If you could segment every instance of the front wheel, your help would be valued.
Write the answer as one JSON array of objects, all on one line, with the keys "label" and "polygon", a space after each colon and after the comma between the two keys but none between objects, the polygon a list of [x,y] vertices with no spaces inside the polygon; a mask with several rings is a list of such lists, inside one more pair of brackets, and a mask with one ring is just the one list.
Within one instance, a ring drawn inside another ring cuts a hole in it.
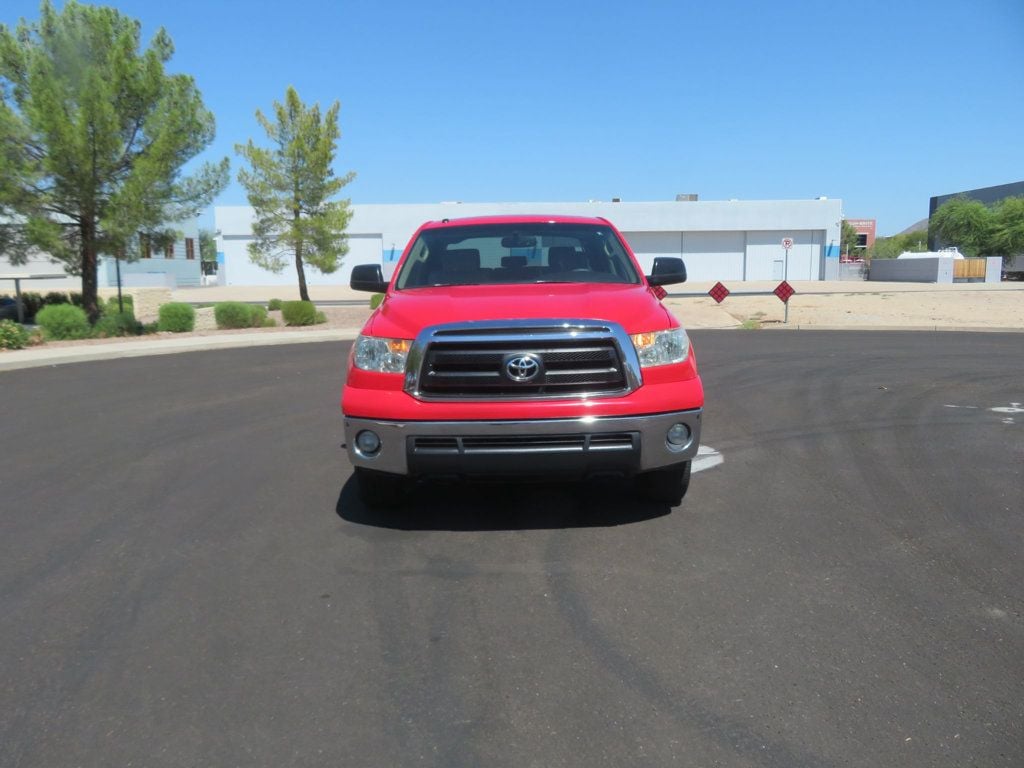
[{"label": "front wheel", "polygon": [[378,508],[392,507],[400,505],[404,499],[409,479],[401,475],[387,473],[355,467],[355,475],[361,500],[367,507]]},{"label": "front wheel", "polygon": [[686,462],[663,469],[643,473],[636,476],[635,482],[638,492],[645,498],[651,501],[669,504],[673,506],[680,504],[688,489],[691,473],[691,460]]}]

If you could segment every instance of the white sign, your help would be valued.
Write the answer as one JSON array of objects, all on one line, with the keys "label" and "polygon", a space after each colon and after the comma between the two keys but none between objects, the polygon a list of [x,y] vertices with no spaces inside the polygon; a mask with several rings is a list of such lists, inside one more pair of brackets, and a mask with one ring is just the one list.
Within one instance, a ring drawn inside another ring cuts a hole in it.
[{"label": "white sign", "polygon": [[794,244],[794,240],[790,237],[782,238],[781,244],[783,248],[787,251],[792,248]]}]

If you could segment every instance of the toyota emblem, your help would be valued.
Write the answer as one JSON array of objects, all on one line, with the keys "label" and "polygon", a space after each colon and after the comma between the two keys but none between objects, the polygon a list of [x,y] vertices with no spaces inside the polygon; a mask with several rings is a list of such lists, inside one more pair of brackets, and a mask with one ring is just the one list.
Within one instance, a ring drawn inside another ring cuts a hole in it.
[{"label": "toyota emblem", "polygon": [[509,359],[505,365],[505,371],[507,376],[512,380],[516,382],[527,382],[533,380],[538,374],[540,370],[540,365],[537,359],[531,355],[520,355]]}]

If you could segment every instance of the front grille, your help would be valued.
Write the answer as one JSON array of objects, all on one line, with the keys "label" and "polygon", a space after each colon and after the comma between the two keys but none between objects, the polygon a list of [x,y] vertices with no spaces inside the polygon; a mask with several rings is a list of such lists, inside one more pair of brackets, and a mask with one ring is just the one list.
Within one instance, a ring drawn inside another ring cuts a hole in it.
[{"label": "front grille", "polygon": [[[437,397],[534,397],[616,393],[627,389],[627,380],[618,347],[613,338],[581,339],[566,335],[565,339],[531,341],[529,337],[495,340],[461,338],[455,341],[437,337],[429,344],[424,355],[419,377],[419,391],[422,395]],[[516,381],[507,372],[508,361],[520,356],[528,356],[538,363],[538,373],[530,381]]]},{"label": "front grille", "polygon": [[426,454],[451,454],[472,455],[477,454],[552,453],[580,453],[614,451],[633,451],[638,444],[638,434],[627,432],[612,432],[591,434],[488,436],[422,436],[410,438],[410,447],[413,453]]}]

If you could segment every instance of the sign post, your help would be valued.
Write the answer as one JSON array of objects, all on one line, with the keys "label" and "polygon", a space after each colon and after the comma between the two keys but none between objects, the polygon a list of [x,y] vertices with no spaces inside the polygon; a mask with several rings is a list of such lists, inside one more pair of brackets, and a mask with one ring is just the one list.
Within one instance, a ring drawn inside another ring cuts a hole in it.
[{"label": "sign post", "polygon": [[[788,285],[788,258],[790,249],[793,247],[794,241],[792,237],[784,237],[781,242],[781,244],[785,252],[784,267],[784,284]],[[784,323],[788,323],[788,297],[783,299],[785,306]]]}]

